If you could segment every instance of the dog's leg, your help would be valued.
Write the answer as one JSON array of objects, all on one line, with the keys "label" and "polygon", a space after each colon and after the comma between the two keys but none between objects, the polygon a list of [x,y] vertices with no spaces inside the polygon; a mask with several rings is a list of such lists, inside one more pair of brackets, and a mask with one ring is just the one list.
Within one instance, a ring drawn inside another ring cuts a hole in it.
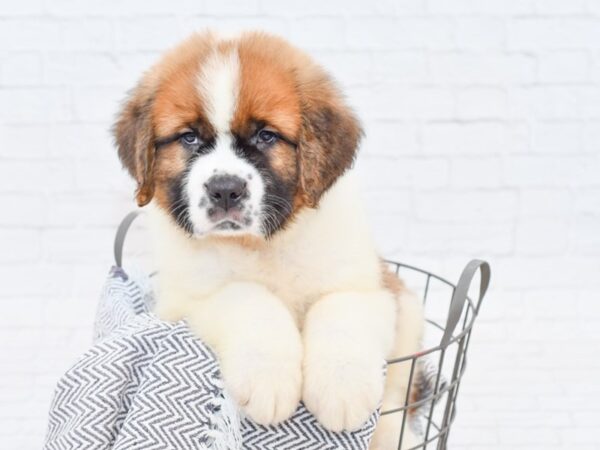
[{"label": "dog's leg", "polygon": [[[421,347],[421,343],[423,331],[423,309],[420,300],[411,292],[402,286],[398,286],[395,290],[397,296],[398,306],[396,320],[396,330],[391,358],[409,356],[418,352]],[[384,395],[382,405],[382,411],[398,408],[404,406],[409,382],[411,367],[411,360],[400,363],[396,363],[388,365]],[[380,418],[369,450],[390,450],[399,448],[400,432],[403,420],[403,412],[380,416]],[[403,432],[401,449],[410,449],[421,442],[409,426],[409,418],[407,417]],[[416,365],[413,380],[417,379]]]},{"label": "dog's leg", "polygon": [[219,359],[226,388],[248,416],[258,423],[267,425],[281,421],[291,416],[298,406],[301,393],[302,378],[301,374],[302,352],[301,337],[292,316],[281,301],[262,285],[246,282],[230,283],[207,299],[198,302],[189,315],[189,324],[199,337],[212,347]]},{"label": "dog's leg", "polygon": [[304,376],[303,399],[307,407],[325,427],[334,431],[358,429],[377,408],[382,399],[384,388],[383,369],[394,340],[396,303],[393,294],[386,290],[367,292],[342,292],[330,294],[318,300],[310,309],[307,315],[303,332],[304,351],[303,372]]}]

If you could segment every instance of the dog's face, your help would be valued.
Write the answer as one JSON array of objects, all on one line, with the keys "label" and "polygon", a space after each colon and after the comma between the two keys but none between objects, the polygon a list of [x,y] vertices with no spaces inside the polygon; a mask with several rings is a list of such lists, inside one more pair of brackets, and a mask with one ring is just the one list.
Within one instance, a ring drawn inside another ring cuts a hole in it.
[{"label": "dog's face", "polygon": [[114,128],[120,159],[138,183],[137,200],[140,207],[154,199],[155,203],[169,214],[177,225],[195,238],[210,235],[268,237],[283,228],[302,207],[316,207],[322,195],[352,163],[361,133],[360,126],[352,113],[345,105],[330,78],[305,55],[280,39],[263,34],[252,33],[228,40],[220,40],[211,34],[195,35],[170,52],[144,76],[125,105]]}]

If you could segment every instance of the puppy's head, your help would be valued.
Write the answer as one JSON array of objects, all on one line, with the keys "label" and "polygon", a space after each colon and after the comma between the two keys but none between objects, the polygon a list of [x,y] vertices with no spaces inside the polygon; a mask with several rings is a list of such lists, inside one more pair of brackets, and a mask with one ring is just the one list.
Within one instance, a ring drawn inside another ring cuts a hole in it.
[{"label": "puppy's head", "polygon": [[209,33],[195,35],[165,55],[161,61],[148,71],[133,91],[120,114],[114,129],[120,159],[138,184],[136,196],[139,205],[143,206],[152,200],[169,215],[178,226],[194,237],[210,235],[268,237],[284,227],[301,208],[317,206],[322,195],[352,163],[361,134],[360,126],[328,75],[308,57],[279,38],[259,33],[248,33],[234,39],[222,40]]}]

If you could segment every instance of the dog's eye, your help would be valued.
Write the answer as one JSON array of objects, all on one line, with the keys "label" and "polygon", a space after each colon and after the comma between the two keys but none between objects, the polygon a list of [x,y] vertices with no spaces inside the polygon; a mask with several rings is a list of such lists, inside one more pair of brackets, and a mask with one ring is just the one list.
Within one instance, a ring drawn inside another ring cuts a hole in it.
[{"label": "dog's eye", "polygon": [[192,147],[197,146],[201,143],[199,138],[195,133],[191,132],[187,132],[187,133],[182,134],[179,139],[181,143],[188,147]]},{"label": "dog's eye", "polygon": [[275,142],[277,140],[278,136],[275,132],[264,129],[263,129],[259,131],[258,136],[258,141],[264,144],[271,144]]}]

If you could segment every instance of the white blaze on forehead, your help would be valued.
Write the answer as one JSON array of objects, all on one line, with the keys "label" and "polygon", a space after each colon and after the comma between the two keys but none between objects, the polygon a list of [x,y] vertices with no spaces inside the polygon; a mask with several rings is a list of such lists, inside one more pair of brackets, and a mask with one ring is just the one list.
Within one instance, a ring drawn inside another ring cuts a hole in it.
[{"label": "white blaze on forehead", "polygon": [[185,180],[185,190],[189,206],[189,216],[194,228],[194,234],[200,236],[210,233],[216,226],[208,211],[213,207],[206,190],[206,185],[212,177],[224,175],[238,177],[246,182],[247,195],[242,204],[241,213],[247,221],[239,232],[260,235],[262,231],[260,217],[265,188],[261,175],[256,168],[236,152],[230,128],[235,111],[240,87],[240,65],[239,56],[236,49],[231,49],[225,52],[214,50],[202,64],[199,71],[197,88],[208,120],[216,131],[214,147],[204,154],[200,155],[192,164]]},{"label": "white blaze on forehead", "polygon": [[225,52],[215,50],[202,64],[198,78],[198,89],[206,109],[207,118],[219,133],[223,133],[229,131],[230,125],[235,109],[239,91],[240,66],[239,57],[236,49],[231,49]]}]

